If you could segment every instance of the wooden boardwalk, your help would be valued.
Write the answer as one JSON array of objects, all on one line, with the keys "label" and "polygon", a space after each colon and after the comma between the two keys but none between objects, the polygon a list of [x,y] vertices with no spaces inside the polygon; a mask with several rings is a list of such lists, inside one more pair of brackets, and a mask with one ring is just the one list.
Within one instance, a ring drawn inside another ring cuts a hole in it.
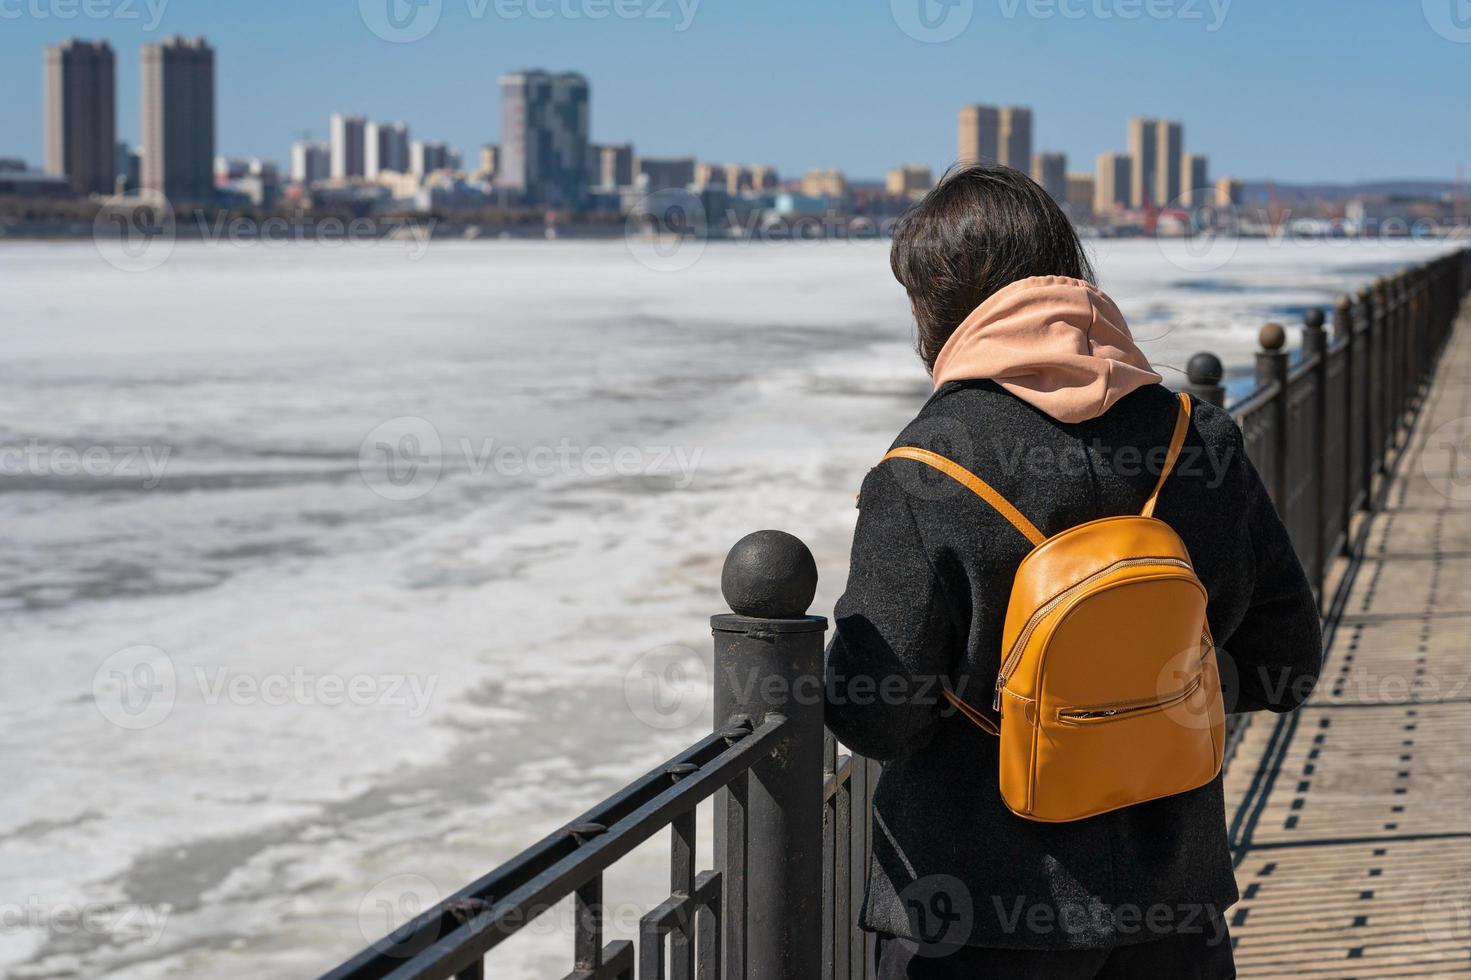
[{"label": "wooden boardwalk", "polygon": [[1231,912],[1238,967],[1242,978],[1471,977],[1471,729],[1471,316],[1463,316],[1401,451],[1380,488],[1377,508],[1360,528],[1325,628],[1325,671],[1309,704],[1292,716],[1254,716],[1228,772],[1226,790],[1242,900]]}]

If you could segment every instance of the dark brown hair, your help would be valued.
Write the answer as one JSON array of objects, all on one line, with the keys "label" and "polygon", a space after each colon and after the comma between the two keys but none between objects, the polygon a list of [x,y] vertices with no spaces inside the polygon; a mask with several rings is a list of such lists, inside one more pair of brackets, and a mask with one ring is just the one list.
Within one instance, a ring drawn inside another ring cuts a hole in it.
[{"label": "dark brown hair", "polygon": [[1083,247],[1067,216],[1046,191],[1024,174],[1007,167],[983,165],[954,166],[929,193],[896,224],[891,251],[891,270],[907,291],[917,323],[916,351],[929,369],[954,330],[979,305],[1007,284],[1033,276],[1058,275],[1094,282],[1094,273]]}]

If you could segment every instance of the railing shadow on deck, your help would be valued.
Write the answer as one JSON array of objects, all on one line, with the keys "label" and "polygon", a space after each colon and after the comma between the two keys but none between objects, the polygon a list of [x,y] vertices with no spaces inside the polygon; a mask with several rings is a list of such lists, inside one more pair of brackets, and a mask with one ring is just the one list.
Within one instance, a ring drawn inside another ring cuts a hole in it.
[{"label": "railing shadow on deck", "polygon": [[[805,545],[782,531],[761,531],[743,538],[727,557],[721,588],[734,613],[714,616],[715,704],[713,733],[325,975],[324,980],[483,978],[487,954],[561,901],[573,899],[575,915],[566,980],[631,980],[638,978],[758,980],[873,980],[874,946],[856,924],[871,847],[870,801],[880,768],[870,760],[843,754],[823,725],[822,657],[827,620],[806,614],[815,592],[816,566]],[[1232,407],[1250,457],[1268,487],[1313,585],[1323,596],[1333,559],[1350,548],[1352,523],[1372,502],[1375,485],[1407,429],[1471,283],[1471,249],[1391,275],[1335,305],[1329,336],[1323,311],[1306,314],[1301,357],[1292,364],[1283,327],[1269,323],[1261,332],[1254,392]],[[615,862],[667,827],[671,832],[670,897],[641,918],[637,943],[603,941],[603,873]],[[1220,359],[1203,352],[1189,361],[1187,391],[1218,406],[1225,402]],[[696,807],[712,797],[715,809],[714,869],[696,869]],[[1245,726],[1233,715],[1227,765]]]}]

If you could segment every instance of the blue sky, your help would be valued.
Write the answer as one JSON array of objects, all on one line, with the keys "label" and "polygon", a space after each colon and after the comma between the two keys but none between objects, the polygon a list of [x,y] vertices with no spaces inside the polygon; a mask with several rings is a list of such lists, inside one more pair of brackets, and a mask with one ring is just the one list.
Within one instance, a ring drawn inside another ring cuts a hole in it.
[{"label": "blue sky", "polygon": [[[205,34],[218,49],[219,151],[286,161],[290,142],[305,130],[322,139],[334,109],[409,122],[415,138],[443,139],[466,151],[499,138],[498,75],[521,66],[580,69],[592,82],[594,140],[633,142],[642,153],[776,164],[784,174],[833,165],[857,177],[879,177],[891,164],[914,161],[942,167],[954,157],[956,111],[969,101],[1032,105],[1037,149],[1062,149],[1074,170],[1091,170],[1098,152],[1123,149],[1130,114],[1183,119],[1187,150],[1210,154],[1212,173],[1294,182],[1413,177],[1453,180],[1458,162],[1471,162],[1471,0],[0,0],[0,155],[41,161],[41,49],[67,36],[109,39],[118,51],[119,135],[132,141],[137,135],[138,46],[167,33]],[[421,40],[395,44],[373,33],[392,1],[413,31],[431,28]]]}]

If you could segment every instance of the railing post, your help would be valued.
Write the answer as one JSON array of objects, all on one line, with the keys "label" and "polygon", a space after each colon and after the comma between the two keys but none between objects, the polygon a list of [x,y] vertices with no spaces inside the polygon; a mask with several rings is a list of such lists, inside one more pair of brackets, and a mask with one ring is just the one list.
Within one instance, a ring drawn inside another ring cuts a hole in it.
[{"label": "railing post", "polygon": [[1350,531],[1356,500],[1354,491],[1355,477],[1353,470],[1354,440],[1356,436],[1353,427],[1354,382],[1357,357],[1361,356],[1354,343],[1354,328],[1352,314],[1352,302],[1348,296],[1341,296],[1335,305],[1333,320],[1333,346],[1342,346],[1344,354],[1344,396],[1341,405],[1330,407],[1329,411],[1341,411],[1343,415],[1342,467],[1337,476],[1343,480],[1343,504],[1341,516],[1342,552],[1347,555],[1351,549]]},{"label": "railing post", "polygon": [[1304,359],[1318,358],[1318,363],[1313,372],[1315,383],[1315,395],[1312,406],[1313,486],[1314,490],[1311,502],[1313,508],[1312,533],[1314,553],[1315,587],[1321,600],[1326,576],[1327,535],[1325,529],[1326,482],[1328,478],[1327,437],[1328,348],[1324,312],[1317,308],[1307,311],[1304,321],[1303,352]]},{"label": "railing post", "polygon": [[1408,398],[1407,374],[1409,323],[1411,313],[1408,288],[1409,272],[1402,270],[1391,279],[1392,302],[1395,311],[1393,339],[1395,355],[1395,379],[1394,383],[1395,401],[1390,426],[1391,441],[1395,444],[1407,410]]},{"label": "railing post", "polygon": [[1373,461],[1372,474],[1385,472],[1389,438],[1386,430],[1389,413],[1387,407],[1390,397],[1388,389],[1390,376],[1387,353],[1386,333],[1389,325],[1387,315],[1387,279],[1379,278],[1372,286],[1369,318],[1370,326],[1370,359],[1371,425],[1370,456]]},{"label": "railing post", "polygon": [[1374,323],[1372,293],[1367,287],[1357,291],[1355,309],[1355,357],[1364,360],[1362,389],[1355,396],[1361,400],[1362,423],[1355,435],[1360,447],[1361,478],[1363,483],[1364,507],[1366,511],[1373,511],[1373,477],[1376,470],[1373,451],[1374,431],[1374,374],[1375,352],[1373,327]]},{"label": "railing post", "polygon": [[734,612],[713,617],[716,731],[747,721],[756,727],[780,715],[784,730],[773,752],[752,767],[740,788],[722,793],[716,803],[716,859],[725,883],[724,976],[729,980],[808,980],[819,975],[822,944],[822,792],[824,728],[823,642],[827,619],[806,614],[815,593],[818,573],[811,553],[799,539],[780,531],[759,531],[745,537],[730,550],[722,575],[722,593]]},{"label": "railing post", "polygon": [[1221,383],[1224,372],[1220,359],[1210,352],[1201,352],[1192,356],[1186,367],[1188,383],[1185,390],[1202,401],[1220,407],[1224,407],[1226,392]]},{"label": "railing post", "polygon": [[1287,521],[1288,482],[1287,476],[1288,420],[1288,385],[1289,356],[1283,348],[1286,340],[1285,329],[1278,323],[1268,323],[1260,330],[1259,339],[1261,349],[1256,356],[1256,386],[1259,390],[1274,383],[1278,383],[1278,392],[1272,400],[1270,409],[1272,422],[1268,446],[1271,462],[1271,480],[1268,488],[1282,518]]}]

